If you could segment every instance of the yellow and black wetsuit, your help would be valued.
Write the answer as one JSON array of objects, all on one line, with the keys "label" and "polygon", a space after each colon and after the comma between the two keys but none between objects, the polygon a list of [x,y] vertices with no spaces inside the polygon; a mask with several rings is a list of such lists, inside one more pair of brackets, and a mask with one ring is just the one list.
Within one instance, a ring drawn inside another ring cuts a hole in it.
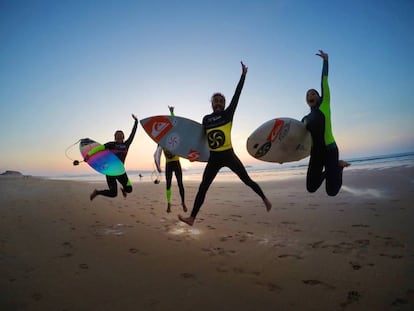
[{"label": "yellow and black wetsuit", "polygon": [[[132,184],[128,177],[126,171],[124,174],[117,176],[110,176],[106,175],[107,184],[109,189],[103,190],[97,190],[96,193],[97,195],[101,195],[109,197],[117,197],[117,180],[122,186],[124,192],[128,193],[132,193]],[[110,150],[124,163],[130,146],[134,138],[137,128],[138,122],[139,121],[135,120],[131,133],[126,141],[120,144],[115,142],[116,141],[109,142],[100,147],[103,149],[107,149]],[[96,153],[96,150],[91,151]]]},{"label": "yellow and black wetsuit", "polygon": [[328,61],[324,59],[323,63],[321,83],[321,100],[315,107],[311,108],[311,112],[306,116],[302,120],[311,134],[313,143],[312,145],[310,159],[307,174],[307,190],[314,193],[321,185],[325,179],[326,193],[331,196],[335,196],[339,191],[342,185],[342,174],[343,168],[338,165],[339,157],[338,149],[332,132],[330,102],[330,94],[328,82]]},{"label": "yellow and black wetsuit", "polygon": [[185,202],[185,191],[183,183],[182,172],[179,156],[176,155],[158,145],[157,149],[154,155],[155,162],[158,169],[161,170],[160,166],[160,162],[161,150],[164,154],[166,162],[165,166],[166,188],[166,193],[167,203],[170,204],[171,202],[171,196],[172,176],[174,172],[176,177],[182,204]]},{"label": "yellow and black wetsuit", "polygon": [[237,174],[242,181],[251,188],[264,200],[265,196],[259,185],[252,180],[241,162],[234,152],[231,141],[231,131],[233,118],[245,80],[245,76],[243,73],[237,85],[235,92],[228,108],[223,111],[217,113],[213,113],[204,117],[202,122],[207,136],[210,152],[210,156],[208,162],[204,171],[202,181],[199,187],[191,214],[191,216],[195,218],[204,201],[206,193],[217,174],[222,167],[227,167]]}]

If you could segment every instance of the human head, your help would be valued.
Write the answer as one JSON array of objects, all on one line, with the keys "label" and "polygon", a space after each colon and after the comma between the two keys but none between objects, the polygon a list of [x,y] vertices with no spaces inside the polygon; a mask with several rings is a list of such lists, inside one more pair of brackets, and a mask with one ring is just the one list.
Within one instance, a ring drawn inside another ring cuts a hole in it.
[{"label": "human head", "polygon": [[306,94],[306,101],[310,108],[312,108],[316,106],[320,103],[321,99],[321,98],[318,91],[314,89],[309,89]]},{"label": "human head", "polygon": [[213,111],[216,112],[220,112],[224,110],[225,106],[225,96],[221,93],[214,93],[211,98],[211,102]]},{"label": "human head", "polygon": [[114,135],[115,139],[116,142],[118,143],[122,143],[124,140],[124,135],[123,131],[119,130],[117,130]]}]

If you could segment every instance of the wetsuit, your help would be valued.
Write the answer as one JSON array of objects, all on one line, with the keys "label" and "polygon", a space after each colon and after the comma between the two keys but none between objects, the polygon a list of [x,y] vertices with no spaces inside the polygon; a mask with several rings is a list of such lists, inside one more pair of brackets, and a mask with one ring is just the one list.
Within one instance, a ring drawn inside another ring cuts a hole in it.
[{"label": "wetsuit", "polygon": [[173,154],[167,150],[162,148],[161,146],[158,146],[156,151],[154,155],[155,162],[159,171],[161,171],[160,166],[160,161],[161,151],[163,151],[166,161],[165,167],[166,185],[166,191],[167,203],[170,204],[171,202],[171,194],[172,174],[175,173],[182,203],[186,202],[185,201],[185,192],[183,183],[182,178],[182,170],[181,165],[179,160],[179,156]]},{"label": "wetsuit", "polygon": [[199,187],[191,214],[191,216],[195,218],[199,211],[205,199],[205,196],[211,184],[219,171],[223,167],[227,167],[237,174],[240,179],[264,200],[265,196],[259,185],[250,178],[244,166],[234,152],[231,141],[231,131],[233,118],[245,80],[245,75],[242,74],[230,104],[224,111],[213,113],[204,117],[202,122],[207,136],[210,153],[208,162],[204,171],[202,181]]},{"label": "wetsuit", "polygon": [[342,185],[342,176],[343,168],[339,166],[339,152],[334,138],[332,133],[330,103],[330,95],[328,81],[328,61],[324,59],[323,63],[321,83],[321,100],[317,105],[311,108],[311,112],[306,116],[302,120],[311,134],[313,143],[312,145],[307,174],[307,190],[314,193],[321,185],[325,179],[326,193],[331,196],[335,196],[339,191]]},{"label": "wetsuit", "polygon": [[[128,177],[126,173],[123,174],[118,176],[110,176],[106,175],[106,178],[109,189],[105,190],[97,190],[96,193],[97,195],[101,195],[109,197],[117,197],[117,181],[122,185],[123,189],[126,193],[132,193],[132,184]],[[120,144],[115,142],[115,141],[104,144],[102,149],[106,149],[110,150],[124,163],[130,146],[134,138],[137,128],[138,122],[139,121],[135,120],[133,128],[130,135],[126,141]]]}]

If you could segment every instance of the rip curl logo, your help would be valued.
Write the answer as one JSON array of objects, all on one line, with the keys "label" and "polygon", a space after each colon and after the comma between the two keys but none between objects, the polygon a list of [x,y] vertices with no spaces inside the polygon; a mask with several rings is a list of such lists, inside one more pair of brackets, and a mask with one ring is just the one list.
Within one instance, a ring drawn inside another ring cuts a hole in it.
[{"label": "rip curl logo", "polygon": [[215,149],[219,148],[224,145],[225,141],[225,136],[223,132],[219,130],[215,130],[208,133],[208,138],[207,136],[209,146],[211,149]]}]

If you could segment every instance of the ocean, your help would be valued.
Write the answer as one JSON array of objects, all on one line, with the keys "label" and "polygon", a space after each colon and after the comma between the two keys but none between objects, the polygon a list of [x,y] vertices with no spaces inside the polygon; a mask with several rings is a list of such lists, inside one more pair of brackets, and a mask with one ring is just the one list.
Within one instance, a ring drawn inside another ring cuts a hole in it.
[{"label": "ocean", "polygon": [[[246,169],[253,180],[258,181],[268,181],[281,179],[302,177],[306,176],[308,162],[308,158],[300,161],[282,164],[263,162],[259,164],[246,166]],[[403,153],[346,159],[352,165],[345,170],[372,169],[382,169],[400,166],[405,166],[414,167],[414,152]],[[128,170],[127,172],[129,177],[132,182],[152,182],[157,179],[164,181],[164,173],[159,174],[155,171],[145,170]],[[100,174],[92,172],[88,174],[48,176],[47,179],[93,182],[99,182],[106,183],[105,178]],[[191,169],[183,170],[183,181],[201,181],[203,168]],[[215,181],[234,181],[239,180],[237,176],[227,168],[223,168],[216,177]]]}]

